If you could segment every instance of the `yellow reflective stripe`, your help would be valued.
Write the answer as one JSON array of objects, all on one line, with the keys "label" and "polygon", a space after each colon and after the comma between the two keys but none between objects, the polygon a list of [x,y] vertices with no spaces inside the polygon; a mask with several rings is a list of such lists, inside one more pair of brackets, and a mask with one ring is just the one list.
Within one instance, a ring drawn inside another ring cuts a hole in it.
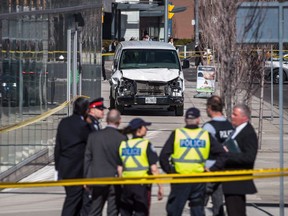
[{"label": "yellow reflective stripe", "polygon": [[[122,141],[120,147],[120,156],[123,162],[123,175],[124,177],[131,176],[143,176],[147,175],[147,172],[149,168],[149,165],[147,160],[146,151],[148,142],[149,141],[142,138],[134,138],[136,139],[131,139],[127,141]],[[131,155],[124,156],[126,155],[122,155],[124,147],[125,148],[134,148],[138,146],[140,145],[141,155],[137,156]],[[130,159],[129,161],[127,160]]]},{"label": "yellow reflective stripe", "polygon": [[6,126],[0,128],[0,133],[3,133],[11,131],[27,126],[45,119],[54,114],[58,112],[67,106],[71,102],[75,100],[80,97],[90,98],[87,96],[77,96],[70,101],[66,101],[64,102],[60,105],[59,106],[45,112],[40,115],[38,115],[36,116],[12,125]]},{"label": "yellow reflective stripe", "polygon": [[[194,149],[198,155],[200,159],[201,160],[191,160],[189,161],[185,159],[185,158],[189,152],[190,152],[192,148],[187,148],[180,158],[178,159],[177,160],[177,161],[182,162],[187,162],[185,163],[193,162],[204,163],[206,161],[203,156],[199,149],[198,148],[194,148]],[[206,131],[204,130],[202,128],[198,134],[195,139],[200,139],[200,138],[203,134]],[[178,130],[181,131],[184,135],[186,138],[187,139],[191,138],[186,132],[183,128]],[[176,162],[176,159],[175,160]]]}]

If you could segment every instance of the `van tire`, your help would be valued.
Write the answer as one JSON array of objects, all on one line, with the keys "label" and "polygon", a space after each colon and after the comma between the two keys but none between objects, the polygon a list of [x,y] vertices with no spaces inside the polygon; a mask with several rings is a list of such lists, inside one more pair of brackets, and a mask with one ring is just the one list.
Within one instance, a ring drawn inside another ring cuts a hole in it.
[{"label": "van tire", "polygon": [[182,105],[180,106],[176,106],[175,109],[175,115],[178,116],[183,116],[184,112],[184,106]]},{"label": "van tire", "polygon": [[109,108],[110,110],[115,108],[115,100],[112,95],[112,89],[110,89],[110,97],[109,95],[110,103],[110,107]]}]

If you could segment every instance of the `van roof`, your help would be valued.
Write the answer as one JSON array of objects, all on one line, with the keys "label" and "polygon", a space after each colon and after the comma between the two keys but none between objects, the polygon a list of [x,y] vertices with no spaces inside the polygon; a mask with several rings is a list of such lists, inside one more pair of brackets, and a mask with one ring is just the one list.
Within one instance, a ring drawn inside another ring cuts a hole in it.
[{"label": "van roof", "polygon": [[172,45],[168,43],[156,41],[123,41],[119,43],[122,45],[122,49],[156,49],[154,48],[160,49],[175,50],[175,47]]}]

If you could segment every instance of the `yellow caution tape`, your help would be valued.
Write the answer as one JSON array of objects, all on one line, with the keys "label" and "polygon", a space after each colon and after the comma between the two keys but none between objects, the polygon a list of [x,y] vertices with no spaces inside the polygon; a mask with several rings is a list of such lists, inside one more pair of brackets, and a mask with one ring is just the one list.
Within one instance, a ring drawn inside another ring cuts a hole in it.
[{"label": "yellow caution tape", "polygon": [[66,101],[64,102],[60,105],[52,109],[45,112],[40,115],[30,118],[26,120],[22,121],[21,122],[6,126],[0,128],[0,134],[3,133],[18,129],[32,124],[47,118],[48,117],[58,112],[67,106],[70,102],[75,100],[80,97],[90,98],[86,96],[77,96],[70,101]]},{"label": "yellow caution tape", "polygon": [[189,175],[172,174],[154,175],[145,177],[123,178],[101,178],[79,179],[71,179],[56,181],[29,182],[4,182],[0,183],[0,188],[18,188],[41,187],[71,186],[88,185],[100,185],[107,184],[111,185],[134,184],[151,184],[158,183],[162,184],[175,183],[175,184],[182,183],[194,183],[215,182],[242,181],[256,179],[268,178],[281,177],[288,176],[288,168],[280,169],[276,168],[274,169],[262,169],[254,170],[232,171],[211,172],[203,173],[196,173]]}]

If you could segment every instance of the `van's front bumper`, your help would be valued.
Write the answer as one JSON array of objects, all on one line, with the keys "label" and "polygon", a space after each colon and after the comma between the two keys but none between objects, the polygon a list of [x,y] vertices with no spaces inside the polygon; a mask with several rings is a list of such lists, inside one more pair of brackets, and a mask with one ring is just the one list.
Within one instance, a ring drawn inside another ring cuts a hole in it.
[{"label": "van's front bumper", "polygon": [[145,105],[149,105],[154,106],[152,105],[162,106],[160,105],[166,106],[164,105],[173,106],[180,106],[184,104],[184,97],[180,97],[164,96],[159,96],[155,97],[151,96],[121,96],[117,97],[117,104],[123,106],[128,106]]}]

